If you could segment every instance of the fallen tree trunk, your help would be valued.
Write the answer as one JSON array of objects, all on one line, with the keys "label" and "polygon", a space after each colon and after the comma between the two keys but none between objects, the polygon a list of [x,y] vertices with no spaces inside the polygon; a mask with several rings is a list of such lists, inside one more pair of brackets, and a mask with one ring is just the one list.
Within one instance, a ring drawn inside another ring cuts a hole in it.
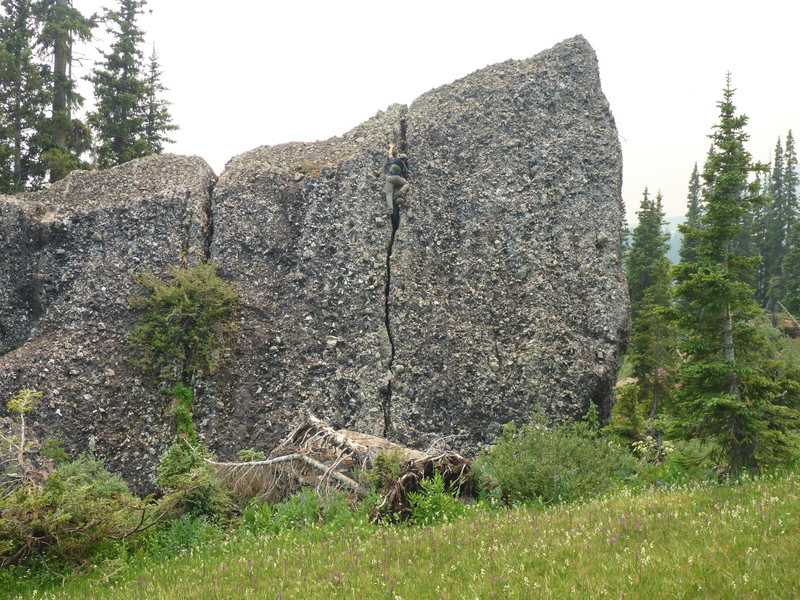
[{"label": "fallen tree trunk", "polygon": [[221,483],[243,503],[255,498],[274,503],[284,500],[302,488],[313,487],[320,493],[342,490],[360,499],[368,494],[370,488],[358,480],[365,473],[374,468],[379,456],[388,456],[390,461],[400,461],[399,470],[391,480],[382,482],[381,498],[373,511],[373,518],[380,519],[387,515],[403,520],[410,512],[408,494],[420,490],[422,480],[440,472],[448,487],[466,495],[474,494],[474,485],[468,476],[472,462],[454,452],[443,452],[431,455],[396,444],[386,439],[362,433],[335,429],[311,414],[304,423],[296,428],[271,452],[267,460],[247,462],[222,462],[205,460],[215,467]]},{"label": "fallen tree trunk", "polygon": [[246,462],[219,462],[206,459],[207,463],[217,468],[217,475],[223,486],[239,498],[245,500],[256,498],[273,502],[281,500],[309,482],[308,475],[304,476],[304,468],[298,468],[298,464],[309,467],[319,473],[318,488],[332,480],[361,497],[367,494],[366,489],[353,479],[312,458],[299,453],[294,453],[262,461]]}]

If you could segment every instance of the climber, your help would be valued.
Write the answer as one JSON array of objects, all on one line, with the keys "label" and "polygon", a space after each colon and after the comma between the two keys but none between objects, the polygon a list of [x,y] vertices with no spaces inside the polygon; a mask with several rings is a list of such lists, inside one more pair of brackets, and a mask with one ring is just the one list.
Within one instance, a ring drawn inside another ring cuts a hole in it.
[{"label": "climber", "polygon": [[407,205],[406,196],[411,185],[405,178],[409,173],[407,162],[407,155],[401,154],[396,158],[394,157],[395,151],[394,145],[390,143],[388,151],[388,157],[386,171],[386,181],[384,189],[386,194],[387,208],[390,214],[394,214],[394,194],[395,188],[399,187],[398,198],[401,206],[406,207]]}]

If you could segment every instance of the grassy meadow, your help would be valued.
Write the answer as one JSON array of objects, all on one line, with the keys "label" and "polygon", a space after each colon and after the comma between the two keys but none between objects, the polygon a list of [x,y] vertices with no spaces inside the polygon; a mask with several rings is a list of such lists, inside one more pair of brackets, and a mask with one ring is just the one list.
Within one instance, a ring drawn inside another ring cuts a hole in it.
[{"label": "grassy meadow", "polygon": [[376,526],[363,523],[338,529],[327,526],[315,526],[265,535],[241,534],[160,562],[133,557],[115,573],[113,564],[101,565],[96,572],[67,582],[61,587],[2,596],[22,599],[129,600],[348,599],[437,600],[509,598],[720,599],[800,599],[800,476],[783,474],[733,484],[680,487],[643,491],[626,490],[593,502],[534,509],[525,507],[492,509],[483,504],[472,505],[463,517],[435,526]]}]

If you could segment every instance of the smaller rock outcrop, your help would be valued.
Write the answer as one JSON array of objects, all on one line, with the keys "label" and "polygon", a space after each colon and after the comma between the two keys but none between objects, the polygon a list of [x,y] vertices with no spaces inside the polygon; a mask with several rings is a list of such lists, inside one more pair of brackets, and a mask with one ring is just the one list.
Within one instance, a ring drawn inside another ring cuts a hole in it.
[{"label": "smaller rock outcrop", "polygon": [[125,360],[129,355],[127,339],[136,318],[129,306],[129,298],[142,292],[131,276],[145,270],[163,274],[168,267],[206,259],[212,228],[210,213],[210,189],[217,179],[206,163],[197,157],[156,156],[124,164],[108,171],[75,172],[44,191],[12,197],[0,196],[0,331],[0,397],[4,403],[23,387],[45,391],[42,404],[33,417],[41,439],[58,435],[72,452],[93,451],[108,459],[109,466],[135,480],[143,471],[149,479],[155,459],[173,437],[169,403],[158,391],[147,389]]}]

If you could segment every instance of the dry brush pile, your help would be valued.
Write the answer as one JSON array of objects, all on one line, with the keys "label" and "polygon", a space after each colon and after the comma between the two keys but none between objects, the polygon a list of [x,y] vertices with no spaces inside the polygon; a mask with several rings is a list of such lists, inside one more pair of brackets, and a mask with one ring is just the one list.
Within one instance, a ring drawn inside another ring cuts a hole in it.
[{"label": "dry brush pile", "polygon": [[[420,491],[422,480],[440,473],[447,487],[465,496],[473,496],[477,488],[470,475],[472,461],[452,451],[422,452],[396,444],[384,438],[347,430],[337,430],[310,414],[303,424],[295,428],[264,460],[247,462],[227,462],[207,461],[217,469],[217,474],[223,486],[242,502],[256,499],[275,503],[284,500],[302,488],[314,488],[325,495],[335,490],[343,490],[359,500],[370,492],[370,481],[379,488],[380,498],[373,513],[373,518],[378,519],[390,514],[403,518],[410,514],[409,493]],[[368,473],[380,473],[371,480]],[[386,468],[392,462],[394,467]]]}]

